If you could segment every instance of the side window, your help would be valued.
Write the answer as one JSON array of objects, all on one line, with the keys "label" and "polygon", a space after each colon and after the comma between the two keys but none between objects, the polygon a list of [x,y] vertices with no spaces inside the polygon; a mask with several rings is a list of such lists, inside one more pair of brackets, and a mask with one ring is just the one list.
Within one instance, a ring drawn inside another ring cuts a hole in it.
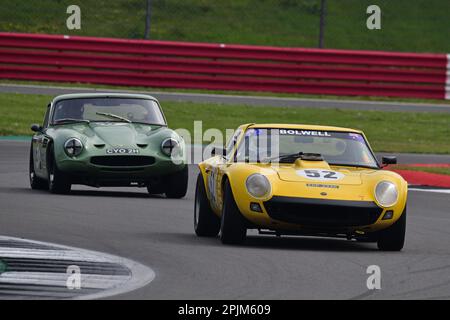
[{"label": "side window", "polygon": [[242,132],[242,129],[237,129],[229,141],[226,147],[226,153],[227,157],[225,158],[229,159],[229,157],[233,149],[236,144],[238,139]]},{"label": "side window", "polygon": [[44,118],[43,127],[44,128],[48,127],[49,119],[50,109],[50,105],[48,105],[47,108],[46,113]]}]

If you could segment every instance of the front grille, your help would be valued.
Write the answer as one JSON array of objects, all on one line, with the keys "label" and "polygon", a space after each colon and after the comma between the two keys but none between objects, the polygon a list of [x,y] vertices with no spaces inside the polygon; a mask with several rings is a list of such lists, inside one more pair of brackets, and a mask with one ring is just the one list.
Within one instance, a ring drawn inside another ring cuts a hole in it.
[{"label": "front grille", "polygon": [[333,228],[371,225],[376,222],[380,216],[383,210],[373,202],[361,201],[349,201],[335,200],[282,197],[277,196],[264,203],[267,212],[270,217],[276,220],[286,222],[299,224],[308,227],[322,227]]},{"label": "front grille", "polygon": [[95,165],[101,166],[114,167],[132,167],[147,166],[151,165],[155,163],[155,158],[146,156],[97,156],[91,158],[90,162]]}]

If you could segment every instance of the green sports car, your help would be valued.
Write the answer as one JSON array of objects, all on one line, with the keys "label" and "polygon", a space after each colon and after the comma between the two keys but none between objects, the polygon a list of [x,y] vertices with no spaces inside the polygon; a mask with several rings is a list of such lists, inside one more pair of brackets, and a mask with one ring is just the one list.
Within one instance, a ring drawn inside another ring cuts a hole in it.
[{"label": "green sports car", "polygon": [[149,95],[103,93],[105,94],[74,94],[58,96],[48,105],[43,125],[32,125],[31,129],[35,132],[31,143],[29,176],[32,189],[44,189],[54,193],[64,194],[70,192],[72,184],[81,184],[94,187],[113,186],[127,186],[146,187],[151,194],[164,194],[170,198],[181,198],[185,196],[188,184],[188,167],[185,160],[185,145],[183,139],[174,131],[168,128],[165,117],[157,100]]}]

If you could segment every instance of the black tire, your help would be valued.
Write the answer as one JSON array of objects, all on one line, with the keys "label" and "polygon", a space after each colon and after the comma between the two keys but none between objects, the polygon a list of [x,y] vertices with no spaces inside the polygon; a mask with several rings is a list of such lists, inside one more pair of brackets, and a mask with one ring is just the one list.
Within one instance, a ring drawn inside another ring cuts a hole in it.
[{"label": "black tire", "polygon": [[186,195],[188,187],[188,167],[186,164],[183,169],[175,173],[170,175],[166,178],[167,180],[167,185],[165,193],[167,198],[171,198],[176,199],[182,198]]},{"label": "black tire", "polygon": [[203,178],[202,174],[200,173],[197,178],[194,208],[194,229],[197,236],[202,237],[216,237],[220,230],[220,219],[215,215],[210,206],[207,196]]},{"label": "black tire", "polygon": [[150,195],[164,194],[167,188],[165,186],[163,181],[159,181],[157,182],[149,183],[147,186],[147,190]]},{"label": "black tire", "polygon": [[377,244],[379,249],[383,251],[401,251],[404,246],[406,230],[406,218],[407,212],[406,206],[401,216],[392,226],[385,230],[380,231]]},{"label": "black tire", "polygon": [[30,186],[32,190],[48,190],[49,186],[47,181],[43,179],[36,176],[34,165],[33,150],[32,146],[30,151],[29,170],[29,174]]},{"label": "black tire", "polygon": [[54,194],[68,194],[71,189],[71,184],[68,178],[63,172],[58,169],[57,164],[55,160],[54,153],[52,149],[50,149],[47,163],[48,183],[49,187],[49,191]]},{"label": "black tire", "polygon": [[247,229],[245,220],[238,208],[234,198],[230,184],[226,179],[224,189],[224,198],[222,215],[221,219],[220,234],[220,238],[223,244],[231,244],[236,245],[245,242]]}]

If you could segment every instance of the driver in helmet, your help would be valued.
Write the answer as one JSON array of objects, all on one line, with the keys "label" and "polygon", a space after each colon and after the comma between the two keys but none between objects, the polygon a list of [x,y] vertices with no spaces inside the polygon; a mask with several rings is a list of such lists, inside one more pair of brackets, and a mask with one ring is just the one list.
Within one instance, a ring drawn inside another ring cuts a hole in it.
[{"label": "driver in helmet", "polygon": [[84,108],[83,104],[80,104],[79,101],[73,100],[68,100],[60,103],[58,105],[55,111],[55,120],[68,119],[70,119],[83,120]]}]

